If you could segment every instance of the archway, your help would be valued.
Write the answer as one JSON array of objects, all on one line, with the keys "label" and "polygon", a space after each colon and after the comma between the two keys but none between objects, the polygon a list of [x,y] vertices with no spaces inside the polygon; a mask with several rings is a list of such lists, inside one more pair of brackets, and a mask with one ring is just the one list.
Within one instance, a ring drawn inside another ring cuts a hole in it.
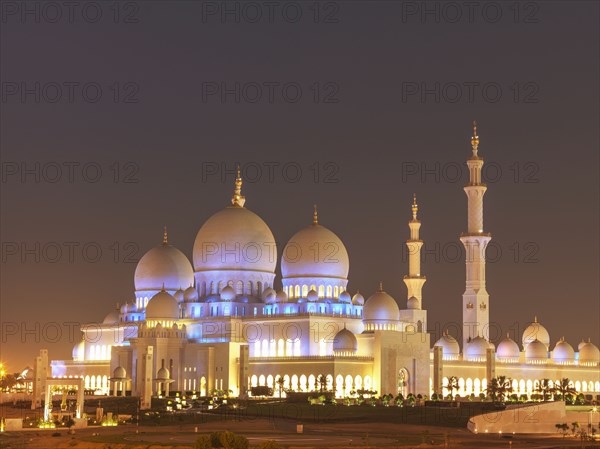
[{"label": "archway", "polygon": [[408,389],[409,376],[408,372],[405,368],[401,368],[398,373],[397,386],[397,394],[402,394],[405,398],[409,392]]}]

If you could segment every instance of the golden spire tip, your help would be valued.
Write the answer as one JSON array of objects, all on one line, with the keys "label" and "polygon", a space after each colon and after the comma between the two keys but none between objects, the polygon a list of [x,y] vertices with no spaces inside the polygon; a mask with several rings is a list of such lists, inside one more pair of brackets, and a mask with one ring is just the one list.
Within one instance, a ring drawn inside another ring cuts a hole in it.
[{"label": "golden spire tip", "polygon": [[379,284],[379,291],[381,292],[385,291],[383,289],[383,281],[380,281]]},{"label": "golden spire tip", "polygon": [[418,205],[417,202],[416,197],[416,193],[413,193],[413,199],[412,210],[413,220],[417,220]]},{"label": "golden spire tip", "polygon": [[167,227],[168,226],[164,225],[163,232],[163,245],[168,245],[168,238]]},{"label": "golden spire tip", "polygon": [[477,134],[477,122],[473,120],[473,135],[471,139],[472,148],[473,152],[473,156],[477,157],[477,154],[479,142],[479,138]]},{"label": "golden spire tip", "polygon": [[317,225],[318,223],[318,213],[317,206],[315,203],[313,206],[313,225]]},{"label": "golden spire tip", "polygon": [[245,203],[245,197],[241,195],[242,183],[242,179],[241,175],[240,164],[237,164],[237,169],[236,173],[235,186],[234,193],[231,200],[233,206],[243,207]]}]

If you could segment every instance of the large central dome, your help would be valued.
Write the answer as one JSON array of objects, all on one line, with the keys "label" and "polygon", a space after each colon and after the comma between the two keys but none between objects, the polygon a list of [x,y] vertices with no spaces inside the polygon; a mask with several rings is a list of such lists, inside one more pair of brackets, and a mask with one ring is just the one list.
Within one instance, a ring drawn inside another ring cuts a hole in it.
[{"label": "large central dome", "polygon": [[247,270],[274,273],[277,260],[275,238],[266,223],[257,215],[244,207],[230,206],[213,215],[203,224],[196,237],[193,250],[193,261],[195,271],[220,270]]},{"label": "large central dome", "polygon": [[237,301],[247,302],[250,297],[257,301],[262,297],[262,292],[272,285],[275,275],[277,256],[275,238],[267,225],[258,215],[244,207],[245,199],[241,194],[242,181],[238,171],[235,190],[231,201],[231,205],[213,215],[202,225],[196,237],[193,250],[193,260],[198,297],[200,301],[222,301],[221,292],[225,289],[229,301]]}]

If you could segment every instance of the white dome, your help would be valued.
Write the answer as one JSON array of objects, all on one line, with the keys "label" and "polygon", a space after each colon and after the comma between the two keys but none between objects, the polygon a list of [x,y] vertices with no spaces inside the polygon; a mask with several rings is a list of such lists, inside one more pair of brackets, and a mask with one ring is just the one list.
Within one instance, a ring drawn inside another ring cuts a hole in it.
[{"label": "white dome", "polygon": [[369,297],[364,306],[363,316],[365,321],[399,321],[400,315],[399,309],[394,299],[384,291],[380,284],[380,290]]},{"label": "white dome", "polygon": [[170,373],[168,369],[164,367],[163,367],[159,369],[156,376],[157,380],[166,380],[170,379]]},{"label": "white dome", "polygon": [[264,291],[262,295],[263,301],[268,304],[274,303],[276,302],[277,294],[273,288],[269,287],[264,290]]},{"label": "white dome", "polygon": [[581,348],[579,351],[579,362],[588,363],[596,363],[596,364],[600,362],[600,350],[592,343],[588,340]]},{"label": "white dome", "polygon": [[234,288],[228,285],[222,289],[220,293],[220,297],[221,301],[232,301],[236,298],[236,294]]},{"label": "white dome", "polygon": [[220,270],[241,270],[274,273],[277,260],[277,255],[274,236],[265,222],[255,213],[243,207],[229,206],[211,216],[202,226],[198,232],[195,241],[193,251],[193,261],[195,271]]},{"label": "white dome", "polygon": [[522,342],[524,349],[530,343],[535,340],[541,341],[545,345],[548,350],[550,343],[550,337],[548,331],[537,321],[537,317],[535,317],[533,322],[527,327],[523,333]]},{"label": "white dome", "polygon": [[151,319],[179,319],[179,306],[175,298],[164,290],[158,293],[151,298],[146,308],[146,320]]},{"label": "white dome", "polygon": [[349,256],[343,243],[336,234],[327,228],[318,224],[315,211],[314,223],[302,229],[292,236],[284,248],[281,265],[282,278],[307,277],[321,277],[347,279],[349,268]]},{"label": "white dome", "polygon": [[116,379],[125,379],[126,377],[126,371],[124,367],[120,366],[116,367],[113,373],[113,378]]},{"label": "white dome", "polygon": [[353,296],[352,301],[353,304],[356,305],[364,305],[364,303],[365,301],[363,296],[357,290],[357,293]]},{"label": "white dome", "polygon": [[333,342],[333,352],[350,352],[355,353],[358,348],[358,344],[357,340],[355,336],[352,332],[345,328],[344,328],[335,335]]},{"label": "white dome", "polygon": [[307,296],[307,300],[310,302],[315,302],[319,300],[318,294],[314,289],[310,289],[312,290],[309,290]]},{"label": "white dome", "polygon": [[185,296],[184,291],[180,288],[173,295],[178,302],[179,303],[183,302],[185,298]]},{"label": "white dome", "polygon": [[288,298],[287,294],[282,290],[280,290],[276,295],[276,302],[280,303],[284,303],[287,302]]},{"label": "white dome", "polygon": [[528,344],[525,348],[525,355],[527,360],[545,360],[548,358],[547,347],[544,343],[536,339]]},{"label": "white dome", "polygon": [[492,347],[487,340],[480,336],[477,336],[467,343],[465,353],[468,360],[486,358],[487,354],[487,349]]},{"label": "white dome", "polygon": [[351,303],[352,301],[352,299],[350,295],[347,291],[342,291],[339,295],[338,300],[339,302],[344,303]]},{"label": "white dome", "polygon": [[72,352],[72,359],[75,361],[80,361],[84,360],[85,356],[85,343],[83,339],[82,340],[74,345]]},{"label": "white dome", "polygon": [[570,363],[574,362],[575,358],[575,352],[573,348],[569,343],[565,341],[563,336],[556,344],[554,349],[552,353],[552,357],[555,363]]},{"label": "white dome", "polygon": [[445,332],[442,336],[433,346],[442,346],[442,354],[443,358],[450,359],[458,357],[460,353],[460,349],[458,341],[452,336]]},{"label": "white dome", "polygon": [[186,256],[174,246],[164,243],[151,249],[142,256],[136,267],[134,278],[135,287],[136,291],[157,291],[163,288],[173,291],[178,289],[183,285],[190,285],[194,280],[192,267]]},{"label": "white dome", "polygon": [[520,350],[518,344],[507,335],[507,337],[501,341],[498,345],[497,349],[496,354],[499,359],[514,359],[518,360],[520,356]]},{"label": "white dome", "polygon": [[407,301],[407,309],[412,309],[410,310],[419,309],[419,301],[416,297],[412,296]]},{"label": "white dome", "polygon": [[107,314],[103,321],[103,324],[115,324],[119,322],[119,311],[115,309],[116,310],[114,310]]},{"label": "white dome", "polygon": [[187,302],[197,302],[199,298],[197,290],[191,285],[184,292],[184,301]]}]

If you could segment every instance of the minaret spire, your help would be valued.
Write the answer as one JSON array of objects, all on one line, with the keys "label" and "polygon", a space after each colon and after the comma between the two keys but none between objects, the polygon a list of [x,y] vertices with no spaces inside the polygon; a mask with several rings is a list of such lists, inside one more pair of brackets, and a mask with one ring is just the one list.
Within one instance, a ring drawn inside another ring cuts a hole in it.
[{"label": "minaret spire", "polygon": [[469,173],[469,182],[465,185],[464,190],[468,199],[468,215],[467,232],[462,234],[460,239],[465,247],[466,259],[466,287],[463,296],[463,335],[464,343],[480,334],[487,340],[489,331],[489,296],[486,289],[485,272],[485,250],[492,236],[484,231],[483,212],[483,198],[487,188],[486,184],[482,182],[482,168],[484,161],[478,154],[479,137],[477,133],[477,123],[473,121],[473,134],[471,138],[472,155],[467,161]]},{"label": "minaret spire", "polygon": [[315,203],[313,206],[313,225],[318,225],[318,213],[317,206]]},{"label": "minaret spire", "polygon": [[234,193],[231,200],[233,206],[238,207],[244,207],[245,201],[245,197],[241,195],[242,184],[242,180],[239,163],[237,167],[237,172],[235,182],[235,186]]},{"label": "minaret spire", "polygon": [[413,193],[413,200],[412,209],[413,221],[418,219],[417,218],[418,206],[416,198],[416,193]]},{"label": "minaret spire", "polygon": [[477,122],[473,120],[473,135],[471,139],[471,142],[473,154],[474,159],[478,157],[477,151],[478,153],[479,137],[477,134]]},{"label": "minaret spire", "polygon": [[168,226],[164,225],[163,234],[163,239],[162,244],[164,245],[168,245],[168,238],[167,227]]}]

